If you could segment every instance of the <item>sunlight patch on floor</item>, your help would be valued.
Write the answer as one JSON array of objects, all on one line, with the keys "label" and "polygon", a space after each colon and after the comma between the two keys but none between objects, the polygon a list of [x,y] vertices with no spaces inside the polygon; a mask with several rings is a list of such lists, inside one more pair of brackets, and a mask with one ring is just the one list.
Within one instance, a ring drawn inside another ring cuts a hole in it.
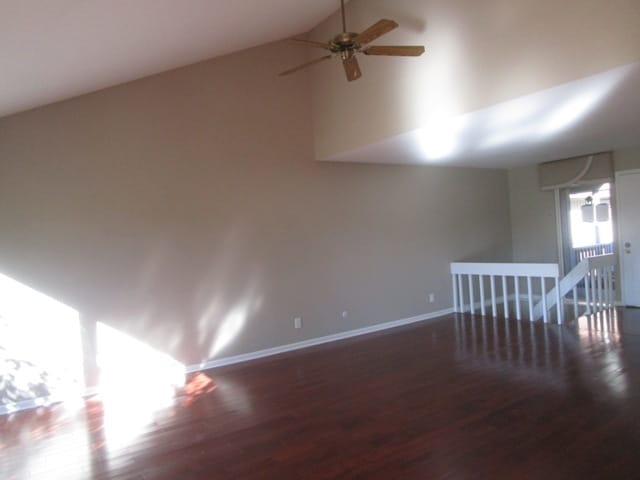
[{"label": "sunlight patch on floor", "polygon": [[104,407],[104,432],[106,445],[110,448],[117,448],[127,445],[131,440],[144,431],[147,426],[153,422],[155,413],[174,405],[177,391],[185,385],[185,367],[167,354],[160,352],[138,340],[100,322],[97,325],[97,363],[100,373],[99,395]]}]

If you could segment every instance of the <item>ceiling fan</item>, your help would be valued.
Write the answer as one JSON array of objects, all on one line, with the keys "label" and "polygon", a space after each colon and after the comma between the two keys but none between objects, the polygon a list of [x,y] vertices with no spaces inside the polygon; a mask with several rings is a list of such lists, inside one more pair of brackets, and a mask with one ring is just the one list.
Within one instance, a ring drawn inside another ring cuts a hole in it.
[{"label": "ceiling fan", "polygon": [[287,75],[336,56],[341,57],[346,76],[348,81],[354,81],[362,76],[355,53],[362,53],[366,55],[405,56],[421,56],[425,50],[424,46],[368,46],[369,43],[398,27],[396,21],[385,19],[380,20],[360,33],[347,32],[344,1],[341,0],[342,31],[327,43],[318,42],[299,38],[291,38],[289,41],[327,50],[331,53],[278,74],[282,76]]}]

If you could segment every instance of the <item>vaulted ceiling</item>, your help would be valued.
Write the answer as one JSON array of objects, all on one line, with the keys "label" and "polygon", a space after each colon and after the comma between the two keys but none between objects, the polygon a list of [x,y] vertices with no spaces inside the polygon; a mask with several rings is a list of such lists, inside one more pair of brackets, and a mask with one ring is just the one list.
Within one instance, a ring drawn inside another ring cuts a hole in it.
[{"label": "vaulted ceiling", "polygon": [[274,41],[310,30],[337,9],[337,0],[112,0],[104,1],[68,0],[0,0],[0,117],[13,113],[94,91],[239,50]]},{"label": "vaulted ceiling", "polygon": [[[347,4],[349,30],[360,31],[381,17],[397,20],[401,27],[379,40],[378,44],[426,44],[428,53],[418,59],[374,57],[360,59],[364,78],[348,84],[339,65],[321,64],[303,72],[312,84],[316,156],[319,160],[443,164],[488,167],[502,167],[640,144],[640,3],[636,0],[515,0],[353,0]],[[0,0],[0,117],[304,32],[312,39],[325,41],[339,31],[339,0],[189,0],[112,0],[108,2],[20,0]],[[310,59],[320,54],[310,49]]]}]

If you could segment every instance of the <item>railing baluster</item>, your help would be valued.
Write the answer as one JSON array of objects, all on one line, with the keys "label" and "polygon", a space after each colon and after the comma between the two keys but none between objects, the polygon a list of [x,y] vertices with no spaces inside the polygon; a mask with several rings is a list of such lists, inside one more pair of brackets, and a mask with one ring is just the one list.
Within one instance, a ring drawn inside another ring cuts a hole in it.
[{"label": "railing baluster", "polygon": [[563,299],[560,294],[560,282],[558,277],[555,277],[556,300],[557,320],[558,324],[563,324]]},{"label": "railing baluster", "polygon": [[591,278],[591,282],[592,304],[592,312],[594,313],[598,311],[597,300],[596,281],[597,273],[592,269],[591,271],[590,269]]},{"label": "railing baluster", "polygon": [[519,277],[515,275],[514,280],[515,294],[516,316],[517,320],[521,320],[521,309],[520,300],[519,281]]},{"label": "railing baluster", "polygon": [[492,313],[493,317],[497,317],[496,299],[495,290],[495,280],[493,275],[490,275],[490,279],[491,285],[490,284],[491,291],[492,311]]},{"label": "railing baluster", "polygon": [[605,267],[602,267],[602,272],[603,294],[603,307],[605,310],[609,308],[610,304],[609,299],[609,290],[607,270]]},{"label": "railing baluster", "polygon": [[502,290],[503,296],[504,316],[507,320],[509,317],[508,297],[507,280],[506,276],[502,275]]},{"label": "railing baluster", "polygon": [[598,290],[598,311],[602,311],[603,310],[602,305],[602,269],[600,268],[596,268],[596,283]]},{"label": "railing baluster", "polygon": [[541,291],[542,297],[543,315],[543,319],[544,323],[548,323],[548,313],[546,293],[545,281],[544,277],[540,277]]},{"label": "railing baluster", "polygon": [[484,317],[486,314],[485,302],[484,281],[484,277],[483,275],[479,275],[479,279],[480,299],[481,315]]},{"label": "railing baluster", "polygon": [[473,275],[469,273],[468,278],[469,291],[470,303],[470,312],[473,316],[475,313],[475,307],[474,303],[475,303],[474,299],[473,280]]},{"label": "railing baluster", "polygon": [[532,284],[531,277],[527,276],[528,301],[529,311],[529,320],[532,321],[534,320],[533,315],[533,311],[534,305],[533,307],[532,288]]},{"label": "railing baluster", "polygon": [[590,315],[591,313],[590,296],[590,274],[588,271],[586,275],[583,280],[584,281],[585,295],[585,315]]},{"label": "railing baluster", "polygon": [[573,291],[573,299],[574,317],[577,319],[579,315],[578,302],[578,297],[577,286],[574,286]]},{"label": "railing baluster", "polygon": [[457,274],[452,274],[452,287],[453,307],[453,311],[455,312],[459,312],[458,306],[457,289]]},{"label": "railing baluster", "polygon": [[616,300],[615,295],[613,289],[613,272],[612,267],[608,267],[610,268],[607,268],[607,282],[609,286],[609,308],[612,308],[616,306]]}]

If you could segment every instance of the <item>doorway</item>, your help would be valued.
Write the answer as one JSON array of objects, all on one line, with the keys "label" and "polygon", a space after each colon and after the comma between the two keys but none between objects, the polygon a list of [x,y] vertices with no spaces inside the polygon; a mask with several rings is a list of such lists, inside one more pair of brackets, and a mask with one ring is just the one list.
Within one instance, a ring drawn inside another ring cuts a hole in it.
[{"label": "doorway", "polygon": [[614,253],[614,228],[612,210],[612,184],[608,182],[591,185],[577,186],[564,189],[560,191],[560,197],[562,232],[562,244],[565,274],[569,272],[584,258]]}]

